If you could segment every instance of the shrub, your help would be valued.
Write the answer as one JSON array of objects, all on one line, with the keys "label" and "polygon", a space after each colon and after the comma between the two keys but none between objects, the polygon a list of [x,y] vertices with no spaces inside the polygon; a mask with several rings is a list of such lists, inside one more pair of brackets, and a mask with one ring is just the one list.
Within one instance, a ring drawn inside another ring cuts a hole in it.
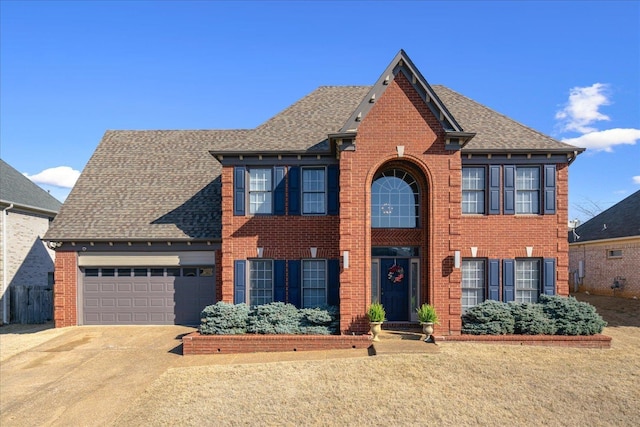
[{"label": "shrub", "polygon": [[467,310],[462,317],[462,333],[476,335],[495,335],[512,334],[514,331],[514,319],[510,307],[506,304],[495,301],[489,300]]},{"label": "shrub", "polygon": [[322,306],[324,307],[300,309],[301,316],[300,329],[302,334],[316,334],[327,335],[337,333],[339,325],[338,314],[338,307],[334,306]]},{"label": "shrub", "polygon": [[606,324],[593,306],[587,303],[578,301],[573,297],[550,296],[540,295],[540,302],[547,317],[554,321],[557,335],[591,335],[601,333]]},{"label": "shrub", "polygon": [[513,303],[506,304],[495,301],[486,301],[468,310],[462,317],[463,324],[461,333],[478,335],[482,334],[493,335],[513,333],[527,335],[543,334],[550,335],[590,335],[601,333],[606,323],[591,304],[580,302],[572,297],[552,296],[540,295],[540,303]]},{"label": "shrub", "polygon": [[302,316],[298,309],[293,305],[280,302],[273,303],[257,306],[250,312],[247,327],[247,331],[251,333],[262,334],[300,334],[300,323]]},{"label": "shrub", "polygon": [[514,334],[533,335],[543,334],[552,335],[556,333],[555,322],[546,316],[541,304],[524,303],[520,304],[516,303],[509,303],[514,321]]},{"label": "shrub", "polygon": [[245,304],[240,304],[236,305],[219,301],[218,303],[205,307],[201,314],[201,324],[199,330],[201,334],[243,334],[247,332],[247,323],[249,312],[249,307]]}]

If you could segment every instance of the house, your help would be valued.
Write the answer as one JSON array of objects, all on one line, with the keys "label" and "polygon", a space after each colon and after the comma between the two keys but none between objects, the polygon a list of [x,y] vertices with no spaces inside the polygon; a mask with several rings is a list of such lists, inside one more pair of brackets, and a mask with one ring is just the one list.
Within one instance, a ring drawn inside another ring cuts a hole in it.
[{"label": "house", "polygon": [[639,190],[568,233],[570,279],[574,291],[586,291],[595,294],[635,298],[640,297],[640,190]]},{"label": "house", "polygon": [[429,85],[404,51],[400,51],[372,86],[320,87],[256,128],[239,130],[107,131],[46,236],[56,248],[55,325],[138,323],[198,323],[199,311],[214,300],[254,305],[282,300],[305,308],[325,304],[339,305],[341,332],[351,334],[369,331],[365,313],[371,301],[383,302],[390,322],[416,322],[416,307],[425,302],[435,305],[442,321],[435,333],[459,335],[463,310],[486,299],[535,301],[541,293],[568,295],[567,190],[568,166],[583,149],[554,140],[445,87]]},{"label": "house", "polygon": [[[53,285],[54,261],[55,252],[47,248],[41,239],[60,208],[61,203],[0,158],[0,210],[2,214],[0,222],[0,322],[39,323],[37,319],[52,320],[52,311],[51,289]],[[38,291],[48,290],[49,298],[42,301]],[[19,294],[12,302],[11,294]],[[29,294],[38,301],[29,301]],[[47,311],[29,313],[30,310]]]}]

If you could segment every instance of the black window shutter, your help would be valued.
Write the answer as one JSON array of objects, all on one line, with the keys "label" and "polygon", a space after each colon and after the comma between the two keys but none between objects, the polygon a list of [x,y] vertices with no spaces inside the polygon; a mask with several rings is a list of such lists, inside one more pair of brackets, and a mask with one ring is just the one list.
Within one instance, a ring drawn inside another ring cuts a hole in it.
[{"label": "black window shutter", "polygon": [[288,302],[292,304],[298,308],[301,308],[301,260],[288,260],[288,271],[289,297]]},{"label": "black window shutter", "polygon": [[555,295],[556,287],[556,258],[544,258],[543,275],[543,293],[546,295]]},{"label": "black window shutter", "polygon": [[504,214],[515,214],[515,166],[511,165],[504,165]]},{"label": "black window shutter", "polygon": [[286,262],[283,260],[276,260],[273,262],[274,268],[274,302],[285,302],[286,300],[285,296],[286,288]]},{"label": "black window shutter", "polygon": [[234,215],[239,216],[245,215],[245,167],[234,167]]},{"label": "black window shutter", "polygon": [[333,306],[339,306],[339,278],[340,272],[339,259],[329,259],[328,262],[327,303]]},{"label": "black window shutter", "polygon": [[246,260],[236,260],[234,264],[234,304],[246,303]]},{"label": "black window shutter", "polygon": [[510,302],[515,300],[515,261],[511,259],[503,259],[503,302]]},{"label": "black window shutter", "polygon": [[500,166],[492,165],[489,168],[489,205],[488,214],[500,214]]},{"label": "black window shutter", "polygon": [[300,200],[301,196],[300,183],[300,167],[290,167],[288,173],[288,178],[289,202],[288,211],[289,215],[300,215],[301,213]]},{"label": "black window shutter", "polygon": [[499,266],[499,259],[490,259],[488,262],[488,299],[491,300],[500,301],[500,289]]},{"label": "black window shutter", "polygon": [[285,167],[275,167],[274,197],[274,215],[285,215]]},{"label": "black window shutter", "polygon": [[328,215],[339,215],[339,169],[338,165],[329,165],[327,169],[328,195]]},{"label": "black window shutter", "polygon": [[556,214],[556,165],[544,165],[544,214]]}]

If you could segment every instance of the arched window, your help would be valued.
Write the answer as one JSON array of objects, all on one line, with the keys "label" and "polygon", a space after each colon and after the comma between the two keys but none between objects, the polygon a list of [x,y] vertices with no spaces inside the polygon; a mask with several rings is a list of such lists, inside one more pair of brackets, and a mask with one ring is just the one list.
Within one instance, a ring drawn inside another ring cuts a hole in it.
[{"label": "arched window", "polygon": [[372,184],[371,193],[371,224],[372,228],[417,228],[419,215],[419,194],[418,185],[414,178],[404,170],[398,169],[389,169],[377,174]]}]

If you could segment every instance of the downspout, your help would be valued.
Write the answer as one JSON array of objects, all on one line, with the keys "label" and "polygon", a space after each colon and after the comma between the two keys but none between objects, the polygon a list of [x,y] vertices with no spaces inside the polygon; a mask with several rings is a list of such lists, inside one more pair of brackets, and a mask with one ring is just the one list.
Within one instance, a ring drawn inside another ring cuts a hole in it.
[{"label": "downspout", "polygon": [[13,202],[7,207],[2,210],[2,238],[3,270],[3,314],[3,318],[2,320],[3,324],[8,324],[8,309],[7,305],[8,301],[7,292],[9,292],[8,288],[7,277],[8,277],[7,270],[8,265],[7,242],[7,226],[8,222],[7,219],[8,211],[14,207]]}]

